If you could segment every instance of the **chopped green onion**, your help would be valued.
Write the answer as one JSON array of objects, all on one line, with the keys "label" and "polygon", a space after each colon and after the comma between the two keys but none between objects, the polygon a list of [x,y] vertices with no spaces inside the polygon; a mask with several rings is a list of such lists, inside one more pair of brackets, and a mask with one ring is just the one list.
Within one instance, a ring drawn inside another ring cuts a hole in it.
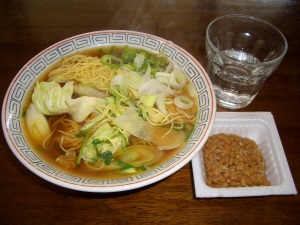
[{"label": "chopped green onion", "polygon": [[140,167],[142,171],[147,171],[147,168],[143,165]]},{"label": "chopped green onion", "polygon": [[119,160],[118,165],[122,167],[121,169],[124,170],[126,170],[130,168],[134,168],[134,167],[130,165],[123,162],[124,161],[120,161]]},{"label": "chopped green onion", "polygon": [[120,136],[122,144],[122,149],[125,150],[127,149],[126,144],[126,140],[125,136],[121,133],[120,132]]},{"label": "chopped green onion", "polygon": [[159,95],[146,94],[142,93],[144,94],[141,94],[140,98],[140,102],[146,106],[151,108],[153,107],[158,96]]},{"label": "chopped green onion", "polygon": [[97,145],[103,143],[103,141],[101,141],[98,139],[93,139],[92,142],[93,145],[97,155],[98,155],[98,152]]},{"label": "chopped green onion", "polygon": [[77,164],[80,164],[81,158],[82,158],[83,150],[86,146],[87,142],[89,138],[89,131],[86,135],[82,145],[80,149],[79,154],[77,160]]},{"label": "chopped green onion", "polygon": [[110,55],[103,55],[101,58],[101,62],[105,65],[109,66],[113,68],[117,68],[123,65],[123,63],[122,59],[120,59],[114,56]]},{"label": "chopped green onion", "polygon": [[119,160],[118,165],[121,166],[121,170],[125,173],[129,174],[132,173],[136,173],[138,170],[145,171],[148,169],[143,165],[140,167],[135,167],[131,165],[127,164],[122,161],[120,161]]},{"label": "chopped green onion", "polygon": [[130,49],[128,46],[125,46],[123,49],[121,57],[124,63],[131,63],[133,62],[135,57],[136,57],[136,53],[135,51]]}]

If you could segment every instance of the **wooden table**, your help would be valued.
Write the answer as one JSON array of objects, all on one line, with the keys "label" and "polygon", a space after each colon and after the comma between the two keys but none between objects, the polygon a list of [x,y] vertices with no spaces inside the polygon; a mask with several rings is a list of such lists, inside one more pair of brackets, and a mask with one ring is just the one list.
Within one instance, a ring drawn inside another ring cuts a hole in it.
[{"label": "wooden table", "polygon": [[[299,71],[300,51],[299,35],[300,13],[300,2],[296,0],[285,1],[281,0],[264,1],[254,0],[141,0],[137,1],[131,0],[124,1],[118,0],[92,1],[94,0],[71,1],[45,0],[7,1],[1,0],[0,5],[0,26],[1,30],[0,41],[0,71],[1,80],[0,84],[1,102],[10,83],[20,68],[35,55],[47,47],[65,38],[82,33],[99,30],[115,29],[132,30],[153,34],[169,40],[187,50],[205,67],[207,63],[205,52],[205,31],[209,22],[218,16],[235,13],[241,13],[256,16],[266,20],[278,27],[287,38],[289,49],[285,58],[275,73],[268,78],[263,88],[250,106],[238,111],[270,111],[274,116],[292,174],[297,188],[300,189],[300,151],[299,147],[300,127],[300,75]],[[0,141],[1,146],[0,155],[0,224],[198,224],[300,224],[300,195],[235,198],[195,199],[193,181],[190,163],[174,174],[158,183],[136,190],[125,192],[108,194],[86,193],[69,190],[52,184],[34,175],[20,163],[10,150],[1,132]],[[217,111],[229,111],[219,107]]]}]

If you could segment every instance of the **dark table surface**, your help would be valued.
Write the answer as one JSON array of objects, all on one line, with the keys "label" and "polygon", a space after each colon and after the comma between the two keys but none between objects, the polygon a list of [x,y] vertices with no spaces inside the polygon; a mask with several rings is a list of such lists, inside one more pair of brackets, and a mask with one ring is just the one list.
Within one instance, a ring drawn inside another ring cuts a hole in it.
[{"label": "dark table surface", "polygon": [[[82,33],[99,30],[110,30],[114,29],[133,30],[152,34],[170,40],[188,51],[205,67],[207,63],[205,52],[205,30],[210,21],[221,15],[241,13],[256,16],[268,21],[280,29],[287,38],[289,49],[283,61],[274,74],[269,77],[259,94],[249,107],[236,111],[254,112],[259,111],[272,112],[297,189],[300,189],[300,151],[299,147],[300,129],[299,111],[300,81],[299,65],[300,57],[299,35],[300,27],[300,1],[296,0],[158,0],[105,0],[101,1],[89,0],[63,0],[42,0],[10,1],[0,0],[0,77],[0,98],[2,104],[5,93],[12,79],[25,63],[45,48],[63,39]],[[106,194],[88,193],[69,190],[47,182],[32,173],[21,164],[10,150],[2,132],[0,138],[0,224],[199,224],[300,224],[300,195],[235,198],[223,198],[201,199],[195,198],[192,173],[190,163],[171,176],[155,184],[136,190],[126,192]],[[216,111],[230,111],[218,107]]]}]

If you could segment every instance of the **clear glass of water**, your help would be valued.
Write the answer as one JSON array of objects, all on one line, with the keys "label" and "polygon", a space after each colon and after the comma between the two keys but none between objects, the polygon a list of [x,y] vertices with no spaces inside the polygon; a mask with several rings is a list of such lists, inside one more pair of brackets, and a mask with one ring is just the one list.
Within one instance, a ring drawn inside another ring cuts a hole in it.
[{"label": "clear glass of water", "polygon": [[251,103],[262,87],[266,79],[273,73],[280,63],[287,51],[288,46],[285,38],[281,32],[275,27],[269,23],[260,19],[251,16],[241,15],[226,15],[213,20],[208,26],[206,32],[206,50],[209,64],[207,70],[214,87],[215,92],[218,105],[231,109],[237,109],[245,107]]}]

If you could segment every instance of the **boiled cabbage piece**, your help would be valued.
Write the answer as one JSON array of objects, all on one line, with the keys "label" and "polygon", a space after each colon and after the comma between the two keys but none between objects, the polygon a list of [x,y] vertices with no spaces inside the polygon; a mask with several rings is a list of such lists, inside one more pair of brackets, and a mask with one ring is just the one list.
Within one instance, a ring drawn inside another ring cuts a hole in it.
[{"label": "boiled cabbage piece", "polygon": [[50,133],[50,128],[48,122],[46,118],[42,113],[38,111],[33,103],[30,103],[26,111],[26,116],[25,114],[27,129],[31,136],[36,142],[38,144],[42,145],[43,142]]},{"label": "boiled cabbage piece", "polygon": [[97,130],[92,136],[88,138],[86,145],[83,147],[82,151],[82,155],[83,159],[88,161],[90,162],[94,162],[98,160],[100,155],[104,153],[109,151],[113,154],[119,149],[123,146],[127,144],[123,142],[123,138],[127,140],[129,136],[130,135],[124,132],[122,134],[120,130],[117,126],[112,126],[108,123],[104,123],[101,127],[97,128]]},{"label": "boiled cabbage piece", "polygon": [[[132,135],[145,140],[153,143],[157,145],[158,149],[163,150],[174,149],[182,145],[185,141],[187,137],[186,133],[180,130],[172,130],[169,132],[169,128],[163,127],[155,127],[148,123],[149,122],[144,121],[142,117],[140,117],[138,113],[134,107],[128,107],[125,113],[113,119],[114,124],[123,129]],[[165,136],[168,131],[169,133]]]},{"label": "boiled cabbage piece", "polygon": [[69,106],[69,110],[68,113],[71,114],[72,118],[74,121],[79,123],[84,121],[95,108],[99,102],[98,99],[99,98],[93,97],[83,96],[75,99],[71,99],[67,100],[67,105]]},{"label": "boiled cabbage piece", "polygon": [[75,122],[83,122],[95,108],[98,104],[102,102],[100,98],[86,96],[82,96],[76,99],[72,99],[73,91],[73,81],[68,82],[62,87],[58,82],[52,81],[50,82],[37,82],[32,97],[32,101],[36,109],[41,113],[45,115],[56,115],[64,113],[69,113]]},{"label": "boiled cabbage piece", "polygon": [[69,111],[69,107],[67,103],[67,100],[71,99],[73,92],[73,83],[75,82],[67,82],[62,88],[58,82],[51,81],[53,82],[37,82],[32,96],[32,101],[35,105],[36,109],[45,115],[55,115],[63,113],[67,113]]}]

